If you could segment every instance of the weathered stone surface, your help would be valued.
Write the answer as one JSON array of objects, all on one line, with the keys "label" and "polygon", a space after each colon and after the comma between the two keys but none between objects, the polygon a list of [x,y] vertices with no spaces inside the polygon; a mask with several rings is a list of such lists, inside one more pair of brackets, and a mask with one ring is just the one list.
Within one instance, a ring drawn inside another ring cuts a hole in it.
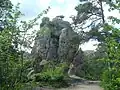
[{"label": "weathered stone surface", "polygon": [[74,58],[72,62],[69,67],[68,74],[69,76],[73,76],[74,75],[78,72],[80,72],[80,70],[81,70],[83,66],[84,58],[83,59],[84,56],[84,52],[80,49],[82,48],[78,49],[78,50],[74,56]]},{"label": "weathered stone surface", "polygon": [[51,37],[50,39],[51,35],[50,37],[51,33],[51,31],[47,25],[45,26],[43,26],[39,32],[38,32],[36,37],[34,46],[32,52],[33,53],[35,58],[38,57],[36,55],[42,56],[41,57],[42,59],[46,59],[48,50],[50,46],[49,47],[50,41]]},{"label": "weathered stone surface", "polygon": [[[79,45],[79,37],[78,37],[77,33],[76,33],[71,29],[73,28],[66,28],[62,29],[62,30],[59,40],[59,48],[58,49],[59,59],[64,60],[68,60],[66,61],[71,62],[72,58],[73,60],[74,55],[78,49]],[[78,40],[75,44],[74,42],[74,39],[77,38]]]},{"label": "weathered stone surface", "polygon": [[79,44],[80,40],[78,34],[72,30],[70,23],[61,19],[64,17],[59,16],[55,18],[51,21],[48,20],[50,19],[46,17],[42,19],[41,27],[37,34],[35,41],[34,47],[33,48],[32,53],[34,57],[34,58],[38,58],[38,56],[43,59],[47,60],[51,60],[55,59],[60,61],[61,62],[67,62],[72,63],[70,62],[74,60],[73,59],[79,47]]}]

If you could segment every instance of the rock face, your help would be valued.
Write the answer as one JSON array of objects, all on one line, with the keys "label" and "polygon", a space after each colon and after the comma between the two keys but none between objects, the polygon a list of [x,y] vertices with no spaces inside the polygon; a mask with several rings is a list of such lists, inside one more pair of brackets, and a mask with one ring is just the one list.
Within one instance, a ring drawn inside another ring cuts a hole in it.
[{"label": "rock face", "polygon": [[62,60],[69,60],[66,62],[71,62],[71,60],[73,60],[75,54],[78,49],[79,45],[79,41],[78,38],[79,38],[77,34],[78,33],[76,33],[71,29],[73,28],[63,28],[60,35],[59,42],[59,46],[58,51],[59,59]]},{"label": "rock face", "polygon": [[49,21],[49,18],[45,17],[42,19],[42,22],[40,26],[40,30],[39,30],[35,39],[35,43],[33,48],[32,53],[35,59],[36,58],[42,58],[42,60],[58,60],[60,62],[68,62],[70,63],[73,59],[74,58],[77,51],[78,51],[79,45],[79,37],[77,33],[73,31],[69,22],[62,20],[63,19],[59,16],[55,18],[51,21]]},{"label": "rock face", "polygon": [[73,74],[78,73],[76,72],[81,70],[83,66],[84,58],[83,59],[84,55],[84,52],[80,49],[79,49],[74,58],[72,63],[68,72],[69,75],[75,75]]}]

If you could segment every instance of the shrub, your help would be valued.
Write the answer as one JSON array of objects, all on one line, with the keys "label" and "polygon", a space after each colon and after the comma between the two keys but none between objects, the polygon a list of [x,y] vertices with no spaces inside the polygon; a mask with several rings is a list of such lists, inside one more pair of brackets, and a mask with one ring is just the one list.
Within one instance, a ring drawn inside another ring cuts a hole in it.
[{"label": "shrub", "polygon": [[48,86],[57,88],[64,87],[68,86],[67,82],[65,80],[66,74],[65,76],[64,70],[66,66],[67,65],[63,63],[61,64],[56,65],[52,63],[54,62],[49,62],[51,63],[46,64],[44,67],[42,72],[40,73],[38,73],[34,74],[34,80],[35,82],[39,82],[39,85],[42,86]]},{"label": "shrub", "polygon": [[120,90],[120,70],[119,70],[115,68],[111,68],[105,71],[104,72],[102,76],[102,86],[103,86],[105,90]]}]

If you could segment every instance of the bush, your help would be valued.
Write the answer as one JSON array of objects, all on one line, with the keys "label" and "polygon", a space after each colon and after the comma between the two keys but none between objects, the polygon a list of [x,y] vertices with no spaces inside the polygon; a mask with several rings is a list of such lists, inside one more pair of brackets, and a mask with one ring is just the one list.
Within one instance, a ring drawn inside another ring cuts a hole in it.
[{"label": "bush", "polygon": [[64,70],[66,66],[66,64],[62,64],[64,63],[57,65],[53,64],[53,61],[51,64],[51,62],[47,64],[44,66],[44,67],[42,72],[40,73],[38,73],[34,74],[34,80],[35,82],[39,82],[39,85],[42,86],[48,86],[57,88],[64,87],[68,86],[68,85],[65,79],[66,75],[65,76]]},{"label": "bush", "polygon": [[120,90],[120,70],[119,70],[116,68],[109,68],[108,70],[104,71],[103,75],[102,76],[102,86],[103,86],[105,90]]},{"label": "bush", "polygon": [[75,74],[78,76],[85,78],[89,80],[100,80],[101,78],[101,76],[104,70],[105,64],[101,59],[96,59],[92,58],[94,59],[88,59],[84,60],[84,62],[82,68],[83,69],[79,69],[78,67],[78,72]]}]

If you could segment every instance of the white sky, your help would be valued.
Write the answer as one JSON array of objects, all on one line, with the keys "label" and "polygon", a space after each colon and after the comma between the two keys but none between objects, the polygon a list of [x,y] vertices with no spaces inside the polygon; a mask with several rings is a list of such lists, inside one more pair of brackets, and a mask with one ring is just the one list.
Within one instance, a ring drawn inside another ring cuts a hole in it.
[{"label": "white sky", "polygon": [[[20,11],[25,14],[25,16],[21,18],[24,20],[29,20],[35,17],[49,6],[51,7],[51,8],[47,15],[43,15],[45,16],[47,16],[51,19],[58,15],[63,15],[65,16],[65,20],[70,21],[72,20],[69,17],[72,15],[76,15],[76,12],[74,8],[79,4],[79,0],[11,0],[14,5],[18,4],[16,3],[21,3],[20,6]],[[85,50],[96,50],[94,49],[98,46],[94,46],[92,45],[97,43],[97,41],[89,41],[89,43],[85,43],[84,45],[81,45],[82,49]],[[108,7],[104,5],[105,12],[106,18],[110,15],[118,17],[120,17],[119,13],[117,12],[119,11],[109,12],[107,10]]]}]

